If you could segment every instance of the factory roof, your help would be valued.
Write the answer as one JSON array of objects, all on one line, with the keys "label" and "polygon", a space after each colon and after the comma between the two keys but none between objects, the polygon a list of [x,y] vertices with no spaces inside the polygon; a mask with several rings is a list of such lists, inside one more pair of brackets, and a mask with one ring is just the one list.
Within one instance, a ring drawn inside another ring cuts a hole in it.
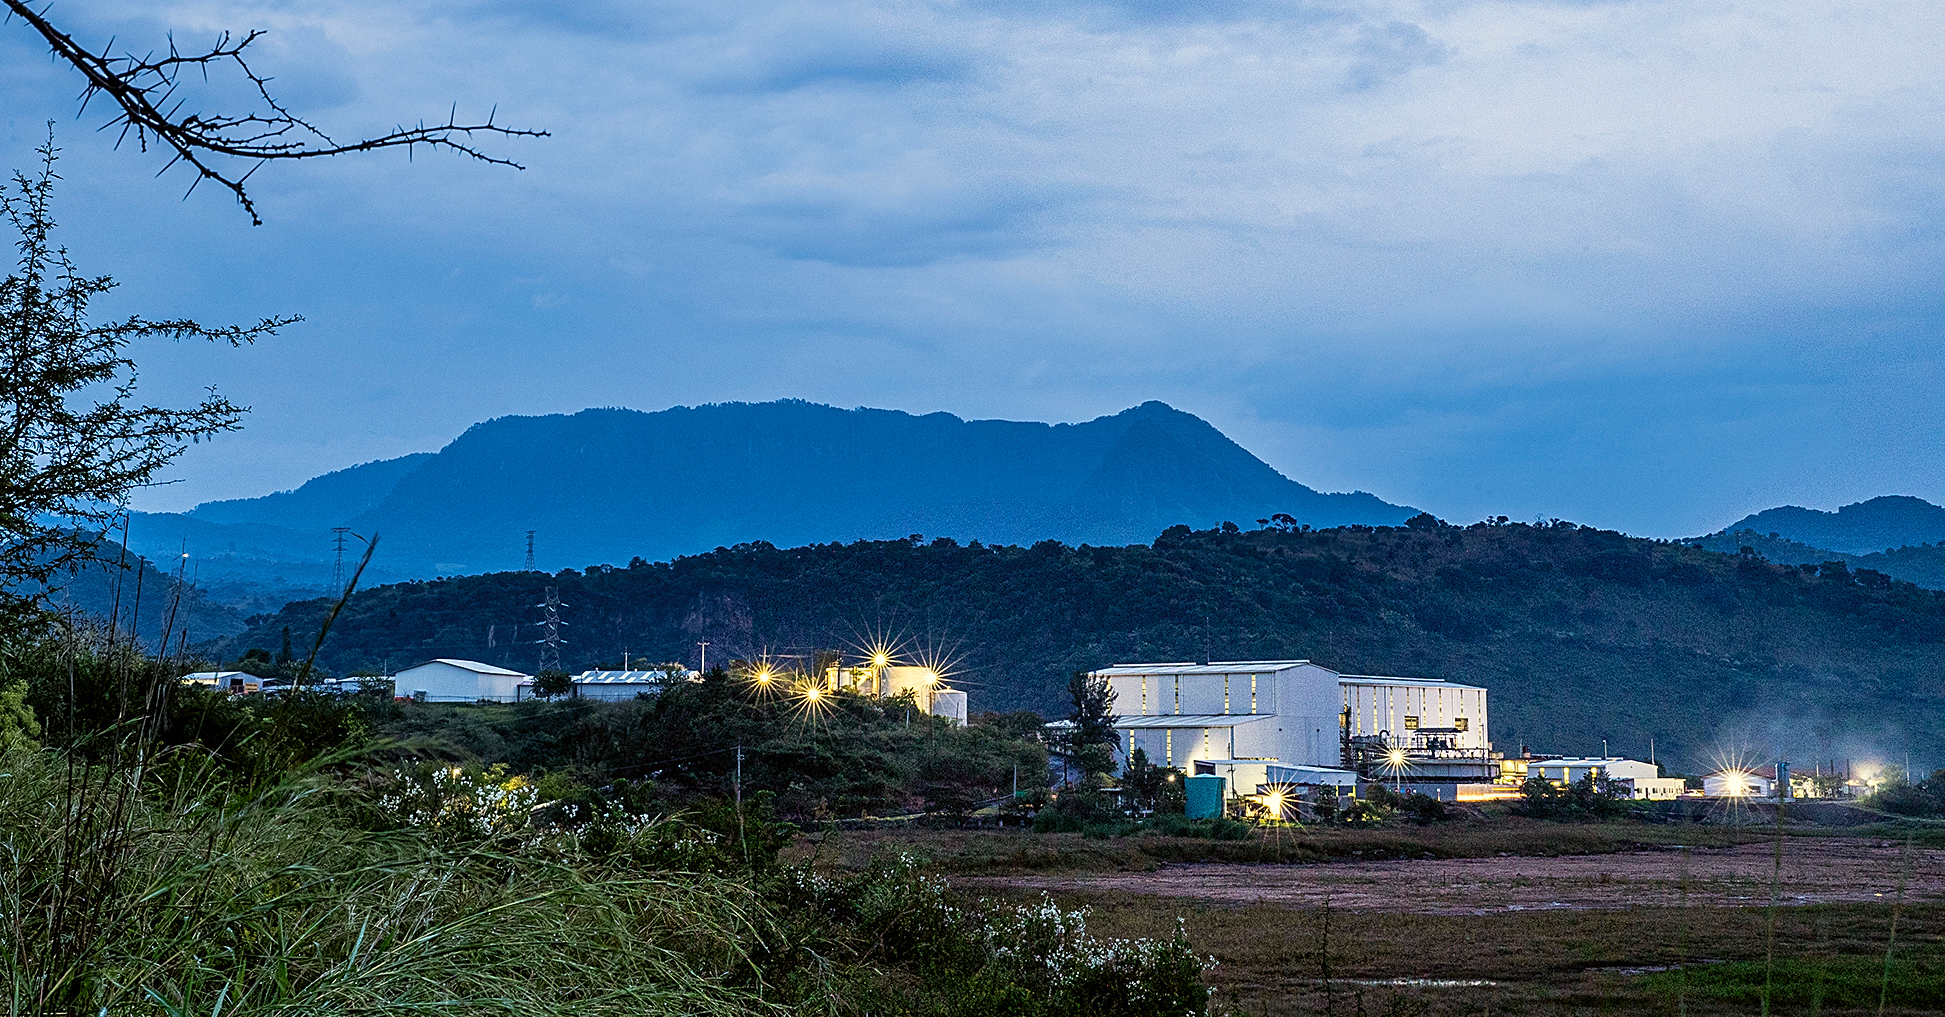
[{"label": "factory roof", "polygon": [[1272,671],[1313,663],[1308,660],[1267,660],[1263,661],[1217,661],[1208,663],[1180,662],[1130,664],[1118,664],[1095,671],[1096,675],[1109,676],[1151,674],[1224,674]]},{"label": "factory roof", "polygon": [[[624,670],[601,671],[589,670],[574,676],[573,681],[582,684],[664,684],[672,678],[670,672],[659,670]],[[695,674],[691,671],[685,671],[681,673],[685,677]]]},{"label": "factory roof", "polygon": [[492,675],[514,676],[523,678],[528,677],[525,673],[506,669],[476,661],[448,658],[437,658],[433,660],[422,662],[404,670],[408,671],[435,663],[444,664],[481,674]]},{"label": "factory roof", "polygon": [[244,676],[255,678],[244,671],[229,670],[231,671],[202,671],[185,674],[180,677],[179,681],[201,684],[224,681],[233,677]]},{"label": "factory roof", "polygon": [[1436,686],[1440,688],[1486,691],[1485,687],[1452,682],[1437,678],[1357,675],[1339,675],[1339,681],[1343,684],[1376,685],[1413,685]]},{"label": "factory roof", "polygon": [[1275,714],[1176,714],[1172,715],[1125,715],[1116,720],[1114,727],[1124,729],[1213,728],[1228,728],[1273,718]]},{"label": "factory roof", "polygon": [[1329,784],[1339,786],[1353,785],[1360,779],[1355,772],[1338,768],[1297,764],[1283,764],[1279,762],[1270,764],[1266,772],[1266,779],[1272,783],[1301,784]]}]

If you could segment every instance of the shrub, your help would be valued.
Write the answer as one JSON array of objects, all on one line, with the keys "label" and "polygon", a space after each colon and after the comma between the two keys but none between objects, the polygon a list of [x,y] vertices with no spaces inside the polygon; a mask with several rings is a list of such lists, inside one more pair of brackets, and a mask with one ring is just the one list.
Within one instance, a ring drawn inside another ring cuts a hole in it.
[{"label": "shrub", "polygon": [[922,873],[910,856],[875,859],[870,868],[854,876],[833,878],[805,869],[787,870],[773,896],[790,925],[801,931],[821,926],[833,946],[849,947],[858,963],[891,965],[920,979],[901,991],[882,984],[863,994],[874,998],[876,1013],[999,1013],[1022,1016],[1083,1014],[1113,1017],[1176,1017],[1206,1013],[1209,993],[1204,977],[1213,960],[1196,955],[1181,928],[1167,940],[1097,938],[1087,931],[1085,909],[1067,910],[1046,898],[1028,906],[956,898],[942,880]]},{"label": "shrub", "polygon": [[356,1012],[377,1017],[412,1014],[603,1015],[760,1013],[775,1009],[738,985],[750,968],[743,944],[764,927],[761,903],[742,885],[706,876],[629,874],[504,852],[447,853],[414,834],[373,834],[343,825],[342,794],[317,779],[289,781],[253,794],[218,776],[214,764],[180,766],[167,775],[75,762],[57,752],[13,753],[0,760],[11,779],[0,781],[0,914],[7,917],[1,957],[15,1014],[166,1012],[238,1015]]},{"label": "shrub", "polygon": [[1538,777],[1528,779],[1520,785],[1521,797],[1510,809],[1515,814],[1533,818],[1561,820],[1607,819],[1626,814],[1632,806],[1624,788],[1605,778],[1598,779],[1591,773],[1563,787]]}]

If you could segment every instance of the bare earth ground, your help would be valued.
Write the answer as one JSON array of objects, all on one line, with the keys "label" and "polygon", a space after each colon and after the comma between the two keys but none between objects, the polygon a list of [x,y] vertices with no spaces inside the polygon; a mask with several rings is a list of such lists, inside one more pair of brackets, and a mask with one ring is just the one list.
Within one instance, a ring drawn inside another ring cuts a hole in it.
[{"label": "bare earth ground", "polygon": [[[1218,864],[1176,864],[1153,871],[952,878],[954,885],[969,889],[1043,890],[1058,895],[1118,892],[1232,905],[1266,904],[1300,908],[1328,906],[1352,912],[1475,915],[1525,911],[1769,905],[1777,864],[1775,844],[1750,844],[1727,848],[1679,848],[1585,856],[1360,861],[1294,866]],[[1897,899],[1902,879],[1905,903],[1945,903],[1945,851],[1858,838],[1785,839],[1776,902],[1785,905],[1888,902]]]},{"label": "bare earth ground", "polygon": [[[1214,957],[1212,1014],[1259,1017],[1322,1014],[1367,1017],[1572,1017],[1623,1014],[1711,1017],[1757,1013],[1856,1017],[1945,1013],[1945,850],[1868,837],[1785,837],[1779,870],[1775,842],[1713,847],[1659,847],[1599,854],[1351,861],[1296,865],[1213,863],[1170,864],[1146,871],[1045,872],[947,877],[960,889],[1001,896],[1050,894],[1065,904],[1090,907],[1089,927],[1099,935],[1158,937],[1182,927],[1198,950]],[[1747,992],[1725,995],[1710,988],[1710,972],[1742,965]],[[1773,978],[1774,999],[1753,995]]]}]

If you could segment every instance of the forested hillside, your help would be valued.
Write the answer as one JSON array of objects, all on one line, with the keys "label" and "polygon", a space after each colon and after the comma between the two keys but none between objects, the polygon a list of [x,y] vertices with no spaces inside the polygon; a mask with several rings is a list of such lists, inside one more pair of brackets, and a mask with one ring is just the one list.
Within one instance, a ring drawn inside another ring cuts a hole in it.
[{"label": "forested hillside", "polygon": [[1744,547],[1772,562],[1789,565],[1820,565],[1826,562],[1841,561],[1849,568],[1871,570],[1930,589],[1945,589],[1945,546],[1928,543],[1895,547],[1866,554],[1852,554],[1809,545],[1774,532],[1765,533],[1741,528],[1687,541],[1696,546],[1735,554]]},{"label": "forested hillside", "polygon": [[1849,554],[1863,555],[1895,548],[1945,542],[1945,508],[1912,496],[1881,496],[1828,511],[1786,505],[1754,514],[1723,529],[1722,534],[1743,530]]},{"label": "forested hillside", "polygon": [[[1057,713],[1068,673],[1119,661],[1306,657],[1344,672],[1425,675],[1481,684],[1491,689],[1492,731],[1500,747],[1594,754],[1605,737],[1615,752],[1646,755],[1652,736],[1661,759],[1698,769],[1722,752],[1782,752],[1800,759],[1929,751],[1945,718],[1945,596],[1867,571],[1794,567],[1566,524],[1442,526],[1420,516],[1421,528],[1359,527],[1317,531],[1169,529],[1150,546],[965,546],[949,540],[860,542],[781,549],[760,542],[664,562],[556,573],[506,573],[386,586],[357,594],[327,641],[324,662],[334,670],[402,666],[441,655],[532,669],[538,605],[550,584],[561,591],[569,667],[676,658],[695,663],[697,640],[709,640],[710,659],[853,645],[877,630],[956,655],[975,710],[1029,707]],[[283,626],[315,632],[326,605],[308,601],[256,619],[250,632],[208,647],[217,656],[274,646]]]}]

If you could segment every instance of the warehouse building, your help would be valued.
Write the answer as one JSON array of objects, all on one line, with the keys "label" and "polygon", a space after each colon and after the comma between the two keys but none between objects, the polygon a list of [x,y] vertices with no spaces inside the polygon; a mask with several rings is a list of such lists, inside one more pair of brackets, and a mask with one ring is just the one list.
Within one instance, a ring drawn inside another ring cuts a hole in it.
[{"label": "warehouse building", "polygon": [[[631,700],[643,695],[656,695],[672,681],[699,680],[699,674],[693,670],[679,669],[659,669],[655,670],[589,670],[573,676],[569,697],[607,701]],[[532,678],[521,680],[516,687],[516,698],[521,701],[534,698]]]},{"label": "warehouse building", "polygon": [[1744,798],[1768,798],[1774,795],[1777,782],[1776,768],[1773,764],[1754,768],[1736,767],[1720,770],[1704,776],[1704,794],[1709,797]]},{"label": "warehouse building", "polygon": [[439,658],[400,671],[394,677],[395,695],[425,702],[466,703],[483,701],[512,702],[517,699],[519,683],[531,679],[526,674],[470,660]]},{"label": "warehouse building", "polygon": [[1563,757],[1528,761],[1526,773],[1529,778],[1541,778],[1562,786],[1569,785],[1590,775],[1607,778],[1625,787],[1634,799],[1666,800],[1681,797],[1686,785],[1682,778],[1663,778],[1656,764],[1619,757]]},{"label": "warehouse building", "polygon": [[1112,687],[1125,754],[1140,748],[1155,762],[1197,772],[1199,762],[1234,770],[1243,762],[1353,770],[1368,779],[1433,784],[1490,781],[1495,774],[1488,731],[1486,689],[1434,679],[1344,675],[1306,660],[1114,665],[1092,673]]}]

